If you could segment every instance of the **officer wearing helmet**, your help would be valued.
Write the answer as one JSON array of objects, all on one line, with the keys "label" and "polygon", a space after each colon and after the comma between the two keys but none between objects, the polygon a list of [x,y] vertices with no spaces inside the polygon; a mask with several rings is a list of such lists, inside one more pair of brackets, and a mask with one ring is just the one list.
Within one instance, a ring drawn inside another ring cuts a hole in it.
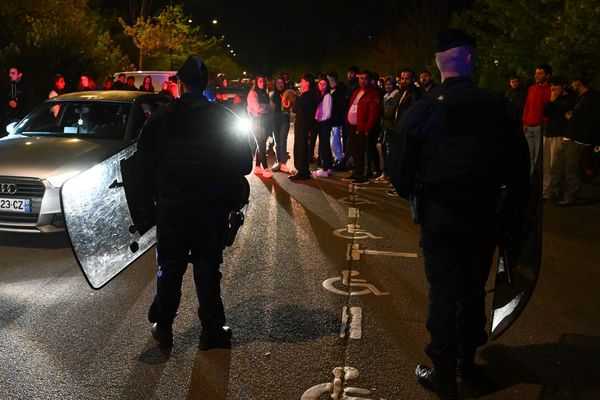
[{"label": "officer wearing helmet", "polygon": [[230,111],[219,105],[209,102],[202,94],[208,83],[208,69],[199,57],[190,55],[177,72],[181,97],[168,104],[165,108],[154,113],[141,132],[138,144],[138,165],[146,189],[156,204],[157,248],[157,290],[148,314],[152,334],[162,349],[173,345],[173,322],[180,304],[182,280],[189,262],[193,264],[193,273],[199,305],[198,314],[201,323],[200,350],[231,347],[231,330],[225,324],[225,313],[220,291],[221,274],[219,267],[223,260],[224,242],[228,236],[229,217],[232,211],[240,208],[242,193],[248,196],[245,177],[252,169],[252,154],[247,133],[240,128],[239,119]]}]

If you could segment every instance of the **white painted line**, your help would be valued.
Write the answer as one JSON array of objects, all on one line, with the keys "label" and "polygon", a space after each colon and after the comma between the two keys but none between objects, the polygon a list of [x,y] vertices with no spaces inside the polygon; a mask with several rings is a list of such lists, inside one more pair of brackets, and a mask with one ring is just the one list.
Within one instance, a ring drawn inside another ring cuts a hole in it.
[{"label": "white painted line", "polygon": [[351,320],[350,327],[350,331],[349,335],[350,339],[361,339],[362,335],[362,309],[359,307],[350,307]]},{"label": "white painted line", "polygon": [[361,254],[377,255],[393,256],[409,258],[418,258],[418,254],[414,253],[400,252],[382,251],[372,250],[365,250],[360,250]]},{"label": "white painted line", "polygon": [[349,207],[348,212],[348,218],[358,218],[359,216],[359,209],[354,207]]},{"label": "white painted line", "polygon": [[349,338],[357,340],[362,338],[362,309],[359,307],[350,307],[350,317],[348,314],[348,310],[347,306],[344,306],[342,312],[342,322],[340,330],[340,338],[346,337],[346,333],[348,329],[348,319],[350,319],[349,332]]},{"label": "white painted line", "polygon": [[360,260],[361,254],[370,255],[376,255],[391,256],[409,258],[418,258],[418,253],[400,252],[383,251],[375,250],[361,249],[360,244],[356,243],[348,243],[347,247],[346,256],[346,260],[353,261]]},{"label": "white painted line", "polygon": [[340,338],[344,338],[346,334],[348,317],[347,310],[347,306],[344,306],[342,312],[342,322],[340,330]]}]

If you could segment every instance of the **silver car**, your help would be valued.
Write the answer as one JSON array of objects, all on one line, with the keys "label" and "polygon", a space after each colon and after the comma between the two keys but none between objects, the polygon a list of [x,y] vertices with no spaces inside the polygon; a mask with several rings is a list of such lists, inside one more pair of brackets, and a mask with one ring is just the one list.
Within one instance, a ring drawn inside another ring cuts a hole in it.
[{"label": "silver car", "polygon": [[10,127],[11,133],[0,140],[0,231],[46,233],[64,230],[59,193],[61,185],[68,179],[106,159],[136,140],[145,121],[151,113],[165,104],[169,99],[160,95],[141,92],[119,91],[91,91],[66,94],[46,101],[37,107],[15,126]]}]

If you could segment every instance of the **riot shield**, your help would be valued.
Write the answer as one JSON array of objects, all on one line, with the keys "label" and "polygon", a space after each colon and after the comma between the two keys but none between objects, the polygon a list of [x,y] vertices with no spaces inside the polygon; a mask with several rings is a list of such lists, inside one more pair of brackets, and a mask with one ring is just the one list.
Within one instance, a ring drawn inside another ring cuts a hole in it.
[{"label": "riot shield", "polygon": [[529,189],[525,209],[516,210],[513,216],[508,215],[501,225],[498,252],[498,259],[492,307],[490,334],[491,339],[498,339],[520,315],[526,306],[534,290],[541,267],[542,241],[542,212],[543,166],[542,143],[540,143],[538,157],[529,179]]},{"label": "riot shield", "polygon": [[156,243],[156,230],[153,225],[140,229],[134,210],[139,209],[135,203],[140,199],[136,195],[134,158],[137,145],[134,143],[111,157],[65,182],[60,190],[61,204],[67,232],[76,258],[90,286],[95,289],[99,289],[126,268]]}]

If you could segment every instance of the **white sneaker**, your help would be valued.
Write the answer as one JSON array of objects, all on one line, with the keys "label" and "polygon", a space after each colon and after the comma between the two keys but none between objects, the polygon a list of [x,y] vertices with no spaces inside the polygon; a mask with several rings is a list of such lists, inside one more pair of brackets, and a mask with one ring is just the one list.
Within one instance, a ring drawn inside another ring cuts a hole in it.
[{"label": "white sneaker", "polygon": [[331,175],[331,169],[326,170],[320,169],[319,169],[315,171],[311,174],[315,177],[319,177],[323,178],[328,177]]},{"label": "white sneaker", "polygon": [[281,165],[282,164],[276,163],[271,167],[271,171],[275,172],[280,171]]},{"label": "white sneaker", "polygon": [[265,168],[262,173],[263,178],[271,178],[274,176],[268,168]]},{"label": "white sneaker", "polygon": [[289,170],[286,165],[287,164],[279,164],[279,171],[282,172],[289,172]]},{"label": "white sneaker", "polygon": [[257,175],[262,175],[264,170],[263,170],[262,166],[258,165],[254,167],[253,173]]}]

